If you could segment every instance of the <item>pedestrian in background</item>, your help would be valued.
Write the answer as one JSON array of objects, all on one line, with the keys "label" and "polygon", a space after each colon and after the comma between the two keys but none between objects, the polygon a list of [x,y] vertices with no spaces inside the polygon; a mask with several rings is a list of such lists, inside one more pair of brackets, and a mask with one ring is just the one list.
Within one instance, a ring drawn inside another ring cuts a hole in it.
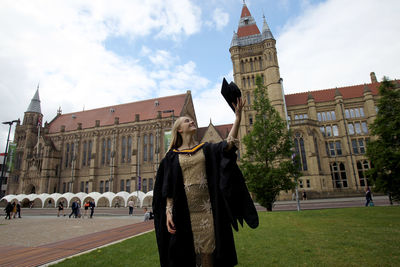
[{"label": "pedestrian in background", "polygon": [[90,218],[94,217],[93,216],[95,206],[95,202],[94,201],[90,201],[89,203],[91,212],[90,214]]},{"label": "pedestrian in background", "polygon": [[87,202],[84,204],[84,213],[82,217],[85,218],[83,217],[87,216],[87,214],[89,207],[90,206],[89,201],[85,201]]},{"label": "pedestrian in background", "polygon": [[373,207],[373,202],[370,188],[367,186],[365,189],[365,193],[366,201],[365,205],[366,207],[372,203],[371,207],[372,205]]},{"label": "pedestrian in background", "polygon": [[13,209],[13,207],[11,203],[12,202],[8,202],[4,210],[5,210],[6,214],[5,220],[6,219],[8,218],[10,221],[11,217],[11,213]]},{"label": "pedestrian in background", "polygon": [[59,205],[58,206],[58,210],[57,217],[61,216],[60,215],[60,213],[64,214],[62,215],[65,216],[63,209],[64,209],[63,201],[60,201]]},{"label": "pedestrian in background", "polygon": [[131,199],[128,203],[129,213],[130,217],[131,216],[133,215],[134,203]]},{"label": "pedestrian in background", "polygon": [[21,206],[19,201],[16,205],[16,211],[18,215],[18,218],[21,218]]},{"label": "pedestrian in background", "polygon": [[14,201],[12,205],[13,207],[12,214],[11,214],[13,218],[15,218],[17,211],[16,203]]}]

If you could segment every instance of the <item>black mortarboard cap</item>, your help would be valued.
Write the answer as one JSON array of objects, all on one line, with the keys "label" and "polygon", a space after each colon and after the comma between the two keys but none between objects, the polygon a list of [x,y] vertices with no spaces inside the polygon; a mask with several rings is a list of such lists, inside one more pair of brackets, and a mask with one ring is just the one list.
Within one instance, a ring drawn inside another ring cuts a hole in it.
[{"label": "black mortarboard cap", "polygon": [[225,78],[224,77],[222,84],[221,91],[221,93],[233,111],[235,111],[234,107],[232,104],[233,102],[236,106],[237,104],[237,98],[240,98],[241,96],[241,92],[237,85],[233,82],[232,81],[229,85]]}]

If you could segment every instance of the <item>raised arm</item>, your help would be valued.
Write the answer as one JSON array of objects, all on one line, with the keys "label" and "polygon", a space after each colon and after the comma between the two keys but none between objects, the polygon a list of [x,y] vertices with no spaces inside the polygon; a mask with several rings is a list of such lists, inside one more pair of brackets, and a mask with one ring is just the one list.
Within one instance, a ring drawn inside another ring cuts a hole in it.
[{"label": "raised arm", "polygon": [[234,140],[237,139],[238,133],[239,128],[241,120],[241,115],[244,104],[245,106],[245,101],[240,98],[238,98],[237,101],[237,105],[236,105],[233,103],[232,103],[235,109],[235,120],[232,127],[227,139],[228,141],[228,145],[226,149],[229,150],[232,148],[234,144]]}]

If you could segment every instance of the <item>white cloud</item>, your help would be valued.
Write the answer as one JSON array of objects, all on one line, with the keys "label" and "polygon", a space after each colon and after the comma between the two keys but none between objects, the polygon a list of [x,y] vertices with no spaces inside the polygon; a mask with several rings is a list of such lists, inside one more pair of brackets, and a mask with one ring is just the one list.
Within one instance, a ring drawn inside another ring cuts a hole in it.
[{"label": "white cloud", "polygon": [[[176,84],[180,85],[179,89],[183,88],[190,81],[188,77],[194,73],[195,65],[189,62],[173,68],[173,75],[154,77],[158,74],[152,69],[147,69],[140,61],[140,56],[148,56],[151,62],[159,66],[159,73],[171,73],[172,63],[178,59],[167,50],[159,50],[152,54],[150,49],[142,45],[142,50],[130,57],[123,57],[105,48],[105,41],[119,35],[134,41],[144,37],[174,40],[197,33],[201,27],[201,9],[189,0],[147,1],[79,1],[75,0],[67,1],[2,1],[0,12],[0,80],[1,99],[0,112],[2,121],[12,120],[22,116],[34,94],[37,84],[40,80],[40,95],[45,122],[53,119],[60,105],[64,113],[72,112],[83,108],[87,109],[127,102],[153,97],[162,78],[168,80],[163,82],[171,88]],[[0,152],[4,149],[7,130],[6,127],[0,127]],[[197,75],[200,81],[205,80]]]},{"label": "white cloud", "polygon": [[223,11],[222,9],[218,8],[214,10],[213,15],[213,19],[215,23],[217,30],[221,30],[228,24],[229,20],[229,14]]},{"label": "white cloud", "polygon": [[[202,127],[208,126],[211,118],[213,124],[216,125],[233,123],[235,118],[234,114],[226,102],[221,94],[221,89],[222,81],[223,77],[219,77],[218,82],[209,87],[211,89],[203,90],[194,94],[193,93],[194,104],[199,127]],[[233,71],[231,71],[224,76],[228,82],[233,81]]]},{"label": "white cloud", "polygon": [[191,90],[193,94],[200,90],[205,88],[209,85],[209,80],[199,75],[196,70],[196,64],[191,61],[183,65],[178,65],[173,69],[164,71],[163,79],[160,82],[159,86],[160,90],[159,95],[166,96],[164,95],[178,94],[183,92],[187,90]]},{"label": "white cloud", "polygon": [[285,83],[285,92],[289,93],[338,87],[369,82],[369,73],[374,70],[379,78],[386,74],[392,78],[399,78],[400,44],[398,14],[400,7],[400,2],[395,0],[380,1],[368,0],[351,1],[339,0],[330,0],[315,6],[309,6],[301,16],[287,25],[277,40],[278,54],[281,70],[281,74]]},{"label": "white cloud", "polygon": [[154,54],[150,55],[149,56],[150,61],[154,64],[155,67],[159,67],[168,68],[176,62],[178,58],[173,56],[172,56],[170,52],[165,50],[157,50]]}]

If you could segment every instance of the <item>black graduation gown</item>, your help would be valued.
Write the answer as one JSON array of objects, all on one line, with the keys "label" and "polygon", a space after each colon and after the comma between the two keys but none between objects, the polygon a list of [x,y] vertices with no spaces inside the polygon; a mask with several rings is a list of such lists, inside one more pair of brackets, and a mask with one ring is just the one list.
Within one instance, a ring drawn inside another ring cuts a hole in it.
[{"label": "black graduation gown", "polygon": [[[224,150],[228,144],[224,141],[216,144],[204,143],[202,150],[196,153],[205,153],[207,180],[214,221],[215,243],[216,247],[213,255],[214,266],[233,266],[237,264],[237,258],[231,225],[238,231],[238,221],[243,226],[243,218],[249,226],[255,229],[258,225],[258,215],[246,186],[242,173],[236,163],[236,148],[232,148],[229,152]],[[178,153],[169,151],[161,162],[158,170],[153,193],[153,207],[155,228],[161,266],[195,266],[195,256],[189,211],[184,187],[182,171],[180,167]],[[166,197],[173,198],[174,205],[172,213],[176,231],[174,235],[168,233],[166,225]]]}]

